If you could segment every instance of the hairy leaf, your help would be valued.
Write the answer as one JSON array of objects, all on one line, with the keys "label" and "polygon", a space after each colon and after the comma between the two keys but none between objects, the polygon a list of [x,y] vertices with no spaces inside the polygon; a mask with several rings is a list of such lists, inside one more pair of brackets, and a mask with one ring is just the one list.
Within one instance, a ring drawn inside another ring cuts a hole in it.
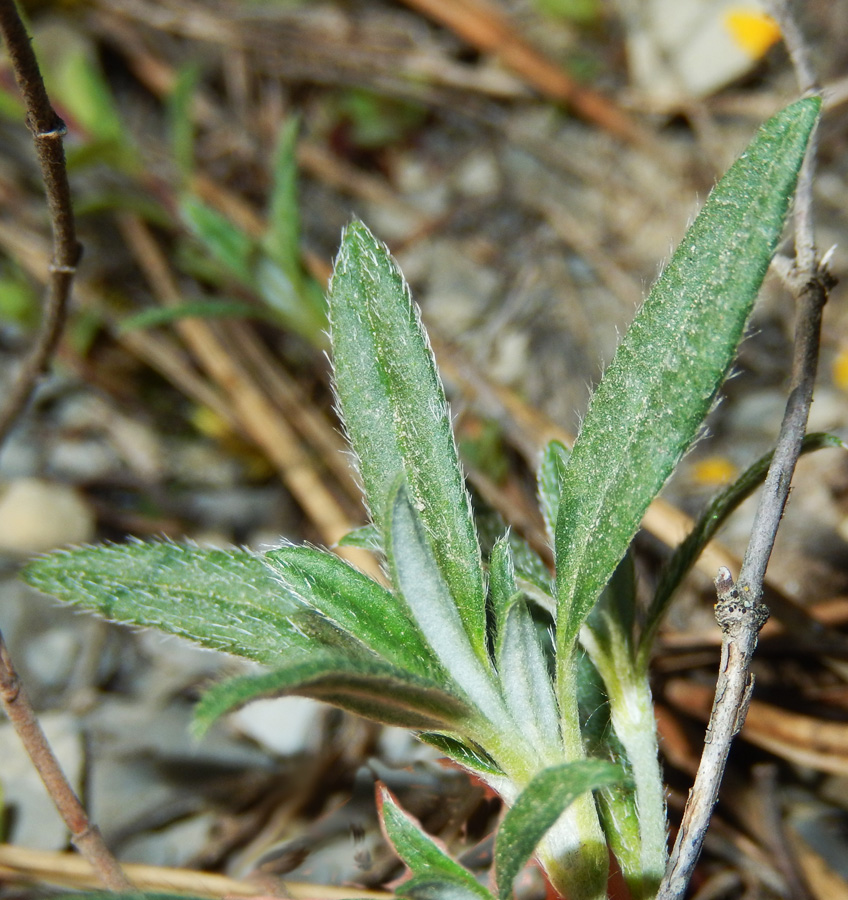
[{"label": "hairy leaf", "polygon": [[446,676],[432,649],[425,640],[405,603],[383,587],[335,555],[308,547],[288,546],[266,553],[264,557],[275,576],[281,590],[288,599],[317,611],[386,660],[414,672],[445,682]]},{"label": "hairy leaf", "polygon": [[349,440],[358,459],[359,469],[372,517],[385,537],[390,497],[400,474],[405,477],[413,504],[419,512],[432,545],[438,568],[444,578],[475,653],[482,661],[486,656],[485,595],[480,551],[469,500],[459,463],[444,392],[418,313],[402,275],[387,250],[360,222],[354,222],[345,230],[330,288],[329,301],[335,386]]},{"label": "hairy leaf", "polygon": [[574,800],[587,791],[622,782],[626,777],[621,767],[607,761],[587,759],[545,768],[530,782],[507,812],[497,833],[495,849],[495,865],[499,899],[506,900],[511,897],[514,879],[533,854],[545,834]]},{"label": "hairy leaf", "polygon": [[441,685],[374,658],[354,658],[343,654],[319,651],[305,659],[301,657],[268,673],[238,677],[218,684],[205,693],[195,710],[195,730],[201,735],[220,715],[261,697],[292,695],[311,697],[381,723],[419,730],[452,730],[460,726],[471,712],[464,700],[447,692]]},{"label": "hairy leaf", "polygon": [[487,753],[478,746],[466,741],[462,741],[444,734],[426,732],[418,735],[419,740],[436,748],[465,768],[481,774],[490,776],[503,777],[503,772]]},{"label": "hairy leaf", "polygon": [[[477,882],[472,874],[449,856],[434,840],[421,829],[420,825],[399,807],[388,789],[381,786],[378,795],[380,817],[387,837],[398,855],[416,877],[445,883],[461,893],[450,893],[445,896],[484,898],[482,900],[491,900],[491,894]],[[426,892],[417,896],[436,898],[438,894]],[[406,896],[405,885],[399,887],[399,893]],[[413,879],[413,892],[417,883]]]},{"label": "hairy leaf", "polygon": [[556,527],[564,472],[571,452],[564,444],[557,440],[552,440],[546,445],[541,458],[537,475],[537,486],[540,504],[548,536],[553,546],[556,538]]},{"label": "hairy leaf", "polygon": [[321,646],[315,630],[327,637],[335,631],[282,594],[261,559],[243,550],[215,550],[167,542],[135,543],[59,550],[30,562],[22,572],[25,582],[62,600],[98,612],[111,619],[137,625],[151,626],[195,641],[207,647],[266,663],[278,662],[282,653],[304,653]]},{"label": "hairy leaf", "polygon": [[494,622],[495,645],[496,649],[502,639],[507,611],[517,592],[515,568],[508,534],[496,540],[489,559],[489,594]]},{"label": "hairy leaf", "polygon": [[421,519],[409,499],[405,486],[401,483],[395,492],[389,525],[390,533],[388,552],[389,564],[394,583],[408,605],[424,637],[459,686],[489,721],[499,725],[504,724],[506,713],[494,679],[494,674],[487,655],[485,664],[475,655],[448,588],[437,565]]},{"label": "hairy leaf", "polygon": [[782,230],[799,169],[822,102],[818,97],[797,102],[766,122],[747,149],[717,185],[634,320],[595,393],[564,473],[556,530],[559,665],[562,679],[569,677],[571,653],[581,625],[629,545],[644,512],[696,434],[730,364]]},{"label": "hairy leaf", "polygon": [[519,595],[510,605],[504,617],[502,635],[498,636],[496,661],[507,704],[524,738],[542,757],[547,750],[549,761],[554,761],[561,752],[559,737],[559,713],[550,674],[535,625],[525,600]]}]

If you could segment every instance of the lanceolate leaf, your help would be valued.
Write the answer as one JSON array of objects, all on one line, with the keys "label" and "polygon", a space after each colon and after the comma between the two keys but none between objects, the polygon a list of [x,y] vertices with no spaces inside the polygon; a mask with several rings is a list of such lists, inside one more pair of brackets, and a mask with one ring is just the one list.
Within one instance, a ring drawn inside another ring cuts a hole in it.
[{"label": "lanceolate leaf", "polygon": [[559,714],[547,662],[543,653],[536,627],[525,600],[520,596],[510,604],[503,622],[502,631],[497,640],[497,665],[507,704],[525,739],[543,758],[547,749],[551,763],[561,756],[561,744],[559,738]]},{"label": "lanceolate leaf", "polygon": [[[479,884],[471,873],[455,861],[428,836],[414,820],[398,806],[392,795],[385,787],[381,787],[378,796],[380,816],[386,835],[400,858],[415,876],[427,882],[442,882],[451,889],[445,896],[465,899],[470,897],[491,900],[491,894]],[[416,887],[423,887],[422,882],[413,879],[411,893],[407,895],[404,884],[397,890],[403,896],[438,897],[439,895],[428,890],[415,894]]]},{"label": "lanceolate leaf", "polygon": [[463,699],[447,693],[441,685],[376,659],[356,658],[336,653],[318,651],[306,659],[300,658],[265,674],[235,678],[215,686],[204,695],[195,711],[195,729],[201,734],[224,713],[258,698],[294,694],[320,700],[378,722],[419,730],[452,730],[460,726],[471,712]]},{"label": "lanceolate leaf", "polygon": [[489,559],[489,594],[494,622],[495,640],[496,647],[502,639],[506,615],[510,605],[517,592],[514,563],[508,534],[496,540]]},{"label": "lanceolate leaf", "polygon": [[480,552],[469,500],[461,472],[443,388],[415,306],[400,271],[386,249],[361,223],[355,222],[346,228],[330,288],[329,302],[335,385],[348,437],[358,459],[360,472],[371,515],[385,537],[390,495],[400,474],[405,476],[411,498],[425,526],[440,571],[452,595],[472,647],[482,661],[486,656],[485,595]]},{"label": "lanceolate leaf", "polygon": [[23,578],[31,585],[62,600],[98,612],[113,620],[152,627],[196,641],[206,647],[228,652],[264,663],[278,663],[281,654],[308,652],[320,646],[314,628],[327,637],[337,631],[298,604],[283,596],[261,559],[246,551],[205,549],[166,542],[138,543],[61,550],[30,562],[23,571]]},{"label": "lanceolate leaf", "polygon": [[[639,652],[639,662],[643,671],[647,669],[653,640],[678,585],[730,514],[764,482],[773,454],[768,453],[751,465],[741,476],[718,495],[709,505],[685,539],[677,548],[662,572],[640,641]],[[804,438],[800,452],[804,454],[829,447],[846,449],[846,443],[834,435],[823,433],[811,433]]]},{"label": "lanceolate leaf", "polygon": [[433,651],[424,639],[405,603],[383,587],[335,555],[308,547],[289,546],[268,552],[264,557],[276,577],[275,581],[287,598],[308,608],[314,609],[386,660],[414,672],[443,681],[446,677]]},{"label": "lanceolate leaf", "polygon": [[505,777],[495,762],[479,747],[446,735],[428,732],[419,734],[418,739],[438,749],[465,768],[484,775],[498,777]]},{"label": "lanceolate leaf", "polygon": [[490,722],[512,729],[495,683],[494,674],[487,656],[485,665],[475,654],[447,586],[436,564],[423,524],[408,497],[405,486],[401,483],[395,492],[389,524],[388,560],[394,584],[407,603],[424,637],[459,686]]},{"label": "lanceolate leaf", "polygon": [[822,101],[811,97],[791,105],[766,123],[746,150],[718,184],[634,320],[593,397],[564,474],[556,531],[559,666],[561,679],[569,678],[571,654],[581,625],[629,545],[644,512],[695,435],[730,364],[778,240],[809,137]]},{"label": "lanceolate leaf", "polygon": [[274,178],[268,213],[268,228],[262,240],[263,247],[271,258],[277,263],[293,282],[300,281],[302,274],[300,255],[300,218],[297,193],[297,173],[296,146],[300,123],[298,117],[292,117],[281,127],[274,162]]},{"label": "lanceolate leaf", "polygon": [[552,440],[546,445],[541,458],[537,475],[537,482],[540,505],[548,535],[552,543],[555,543],[556,527],[563,477],[566,465],[570,455],[570,450],[558,440]]},{"label": "lanceolate leaf", "polygon": [[621,767],[607,761],[587,759],[555,766],[542,770],[521,793],[512,808],[508,810],[498,831],[495,848],[495,865],[499,899],[506,900],[512,896],[512,884],[521,869],[532,856],[545,834],[574,800],[584,792],[625,781],[625,776]]},{"label": "lanceolate leaf", "polygon": [[220,213],[191,196],[186,196],[181,199],[180,210],[181,216],[189,229],[203,244],[210,254],[232,274],[243,283],[250,284],[252,280],[252,262],[256,248],[252,239]]}]

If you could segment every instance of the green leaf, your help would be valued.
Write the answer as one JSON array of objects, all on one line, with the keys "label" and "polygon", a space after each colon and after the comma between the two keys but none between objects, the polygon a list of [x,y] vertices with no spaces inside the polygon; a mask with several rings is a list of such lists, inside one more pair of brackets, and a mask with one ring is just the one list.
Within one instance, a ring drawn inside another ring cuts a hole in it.
[{"label": "green leaf", "polygon": [[203,245],[209,254],[233,276],[246,285],[253,285],[253,260],[256,250],[256,245],[252,238],[233,224],[223,215],[192,196],[184,196],[180,202],[180,214],[183,221],[191,232]]},{"label": "green leaf", "polygon": [[[604,833],[628,888],[631,900],[651,900],[657,895],[660,879],[653,874],[646,873],[644,868],[642,839],[635,790],[625,783],[596,790],[595,797]],[[665,832],[665,821],[651,823],[654,829]]]},{"label": "green leaf", "polygon": [[508,533],[495,542],[489,560],[489,595],[494,621],[495,644],[496,648],[502,639],[506,617],[510,604],[514,599],[517,592],[514,563]]},{"label": "green leaf", "polygon": [[766,123],[740,158],[717,185],[634,320],[595,393],[564,473],[556,531],[558,615],[558,662],[562,679],[568,678],[570,658],[581,625],[632,540],[644,512],[696,434],[731,363],[781,232],[810,134],[819,116],[820,98],[809,98],[791,105]]},{"label": "green leaf", "polygon": [[252,285],[270,310],[274,312],[278,321],[305,338],[314,346],[324,345],[327,325],[326,305],[323,293],[311,278],[294,278],[269,256],[261,256],[256,265]]},{"label": "green leaf", "polygon": [[550,674],[535,625],[525,600],[519,595],[510,605],[504,618],[503,634],[498,636],[496,661],[506,702],[526,742],[535,748],[541,757],[547,756],[549,763],[561,757],[559,714]]},{"label": "green leaf", "polygon": [[504,774],[500,768],[483,749],[474,744],[447,735],[429,732],[418,734],[419,740],[436,748],[465,768],[482,775],[503,778]]},{"label": "green leaf", "polygon": [[122,622],[152,627],[199,642],[203,646],[267,663],[279,662],[281,653],[306,653],[320,646],[321,640],[332,634],[332,627],[282,595],[261,559],[242,550],[214,550],[165,542],[135,543],[61,550],[34,560],[21,573],[27,583],[48,594]]},{"label": "green leaf", "polygon": [[[680,583],[730,514],[763,483],[774,454],[769,452],[756,461],[734,482],[726,488],[712,501],[696,523],[693,529],[675,550],[662,571],[640,640],[638,653],[641,670],[647,671],[652,645],[663,618]],[[811,433],[804,438],[800,452],[804,454],[827,448],[846,448],[846,443],[834,435],[823,433]]]},{"label": "green leaf", "polygon": [[[474,877],[470,872],[450,857],[436,842],[433,838],[426,834],[418,823],[398,806],[391,793],[385,786],[381,786],[378,793],[378,803],[380,818],[387,837],[398,855],[415,877],[442,882],[464,893],[452,894],[446,896],[483,898],[483,900],[491,900],[491,895]],[[397,891],[406,896],[406,885],[402,885]],[[422,897],[437,897],[439,894],[421,893]],[[413,880],[412,890],[423,882]]]},{"label": "green leaf", "polygon": [[571,452],[561,441],[553,440],[546,445],[541,458],[537,476],[537,486],[540,504],[548,536],[553,546],[556,539],[556,527],[564,472]]},{"label": "green leaf", "polygon": [[425,640],[405,603],[383,587],[335,555],[308,547],[288,546],[266,553],[264,558],[275,575],[275,579],[286,598],[319,612],[342,630],[352,635],[385,660],[408,670],[444,682],[447,677],[432,649]]},{"label": "green leaf", "polygon": [[575,799],[586,792],[625,781],[625,775],[621,767],[607,761],[586,759],[550,767],[539,772],[521,793],[515,803],[507,812],[497,833],[495,849],[495,866],[499,900],[508,900],[512,895],[512,885],[517,875],[534,853],[543,837]]},{"label": "green leaf", "polygon": [[437,565],[423,525],[407,494],[405,486],[401,483],[395,492],[389,526],[388,561],[394,584],[407,603],[424,637],[451,676],[488,720],[500,727],[511,727],[495,683],[488,655],[485,666],[475,654],[447,586]]},{"label": "green leaf", "polygon": [[518,586],[542,606],[553,614],[555,607],[553,603],[554,581],[547,566],[536,551],[531,547],[527,541],[514,531],[510,531],[508,535]]},{"label": "green leaf", "polygon": [[238,677],[216,685],[206,692],[195,709],[194,724],[197,735],[202,735],[214,721],[223,714],[252,700],[270,696],[299,695],[322,701],[378,722],[418,730],[454,730],[469,716],[469,708],[462,699],[447,692],[442,685],[374,658],[355,658],[342,654],[318,650],[306,659],[300,657],[265,674]]},{"label": "green leaf", "polygon": [[372,523],[368,524],[352,530],[342,537],[338,542],[338,547],[354,547],[379,552],[381,549],[381,540],[380,535],[376,527]]},{"label": "green leaf", "polygon": [[414,900],[493,900],[492,894],[484,887],[476,882],[474,887],[464,882],[454,881],[446,877],[440,878],[423,874],[414,877],[397,888],[396,895]]},{"label": "green leaf", "polygon": [[485,594],[479,546],[468,495],[461,472],[443,388],[420,319],[402,275],[386,249],[360,222],[353,222],[345,231],[330,288],[329,299],[335,385],[349,441],[358,459],[359,470],[373,520],[385,536],[390,497],[400,474],[405,475],[411,500],[419,512],[432,545],[438,568],[449,588],[474,651],[482,662],[487,657]]},{"label": "green leaf", "polygon": [[174,161],[180,174],[185,181],[189,178],[194,168],[194,154],[195,128],[192,107],[200,76],[200,67],[195,61],[181,67],[167,100],[167,116]]},{"label": "green leaf", "polygon": [[264,250],[296,284],[298,291],[302,273],[300,254],[300,216],[298,203],[296,146],[300,124],[299,118],[295,116],[289,118],[281,127],[273,167],[273,184],[269,203],[268,228],[262,240]]},{"label": "green leaf", "polygon": [[633,652],[634,630],[637,598],[636,593],[636,575],[632,551],[628,550],[616,568],[586,620],[586,627],[592,631],[596,642],[600,643],[607,655],[616,657],[620,664],[633,666]]},{"label": "green leaf", "polygon": [[103,145],[113,145],[129,172],[136,169],[139,162],[138,154],[130,138],[130,131],[124,123],[115,97],[99,63],[95,46],[73,29],[63,28],[61,41],[55,44],[45,60],[48,64],[47,82],[51,98],[59,101],[66,115],[86,133],[86,141]]},{"label": "green leaf", "polygon": [[118,331],[119,337],[133,330],[157,328],[187,318],[209,319],[230,318],[242,320],[247,319],[272,319],[262,308],[244,302],[221,299],[191,301],[172,306],[150,308],[126,317],[120,324]]}]

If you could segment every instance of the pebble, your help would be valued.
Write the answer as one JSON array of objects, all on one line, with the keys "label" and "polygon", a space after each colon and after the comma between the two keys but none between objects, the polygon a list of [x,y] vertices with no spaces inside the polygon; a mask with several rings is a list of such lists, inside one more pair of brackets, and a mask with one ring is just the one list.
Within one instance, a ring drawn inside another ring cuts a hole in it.
[{"label": "pebble", "polygon": [[94,513],[77,491],[64,484],[26,477],[13,480],[0,488],[0,552],[12,555],[29,555],[48,551],[65,545],[86,543],[93,539],[96,525]]}]

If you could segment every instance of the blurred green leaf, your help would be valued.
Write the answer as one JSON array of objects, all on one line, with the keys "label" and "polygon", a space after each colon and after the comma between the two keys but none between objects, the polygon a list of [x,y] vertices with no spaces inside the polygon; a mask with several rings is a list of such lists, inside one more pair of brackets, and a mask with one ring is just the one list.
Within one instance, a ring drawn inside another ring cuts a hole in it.
[{"label": "blurred green leaf", "polygon": [[180,202],[180,214],[183,221],[191,232],[201,243],[212,257],[230,273],[247,286],[253,285],[253,264],[257,250],[255,242],[244,232],[232,223],[223,215],[192,196],[184,196]]},{"label": "blurred green leaf", "polygon": [[195,168],[194,154],[195,130],[192,108],[200,77],[200,66],[196,63],[189,63],[179,70],[167,102],[167,116],[170,133],[173,156],[176,167],[184,182],[188,181]]},{"label": "blurred green leaf", "polygon": [[186,302],[174,306],[149,308],[124,318],[121,322],[117,332],[119,336],[135,330],[149,329],[171,324],[177,321],[188,318],[207,319],[229,318],[242,320],[249,319],[263,319],[275,321],[266,311],[254,304],[222,299],[209,299]]},{"label": "blurred green leaf", "polygon": [[365,150],[378,149],[405,139],[413,129],[417,128],[426,120],[427,108],[415,103],[360,89],[353,89],[339,93],[334,104],[336,114],[347,126],[346,130],[350,142],[358,148]]},{"label": "blurred green leaf", "polygon": [[300,122],[297,117],[290,117],[281,128],[274,160],[272,188],[269,205],[268,226],[261,243],[269,256],[287,274],[294,284],[296,293],[300,293],[302,276],[300,252],[300,215],[298,202],[297,181],[298,175],[296,149]]},{"label": "blurred green leaf", "polygon": [[[691,531],[676,549],[664,567],[640,638],[639,653],[640,667],[646,672],[656,634],[678,586],[731,513],[763,483],[774,454],[767,453],[751,465],[740,477],[721,492],[708,506]],[[846,443],[836,436],[825,433],[811,433],[804,438],[800,453],[804,454],[827,448],[837,448],[846,449]]]},{"label": "blurred green leaf", "polygon": [[264,256],[257,260],[254,277],[254,288],[280,322],[302,336],[313,346],[321,348],[326,344],[327,316],[324,293],[312,278],[298,276],[294,279],[271,258]]},{"label": "blurred green leaf", "polygon": [[600,0],[533,0],[534,4],[541,13],[572,22],[585,23],[593,22],[600,18],[603,12]]},{"label": "blurred green leaf", "polygon": [[40,320],[41,314],[41,304],[40,299],[29,279],[16,267],[4,266],[4,273],[0,280],[0,321],[16,325],[27,331],[35,328]]}]

